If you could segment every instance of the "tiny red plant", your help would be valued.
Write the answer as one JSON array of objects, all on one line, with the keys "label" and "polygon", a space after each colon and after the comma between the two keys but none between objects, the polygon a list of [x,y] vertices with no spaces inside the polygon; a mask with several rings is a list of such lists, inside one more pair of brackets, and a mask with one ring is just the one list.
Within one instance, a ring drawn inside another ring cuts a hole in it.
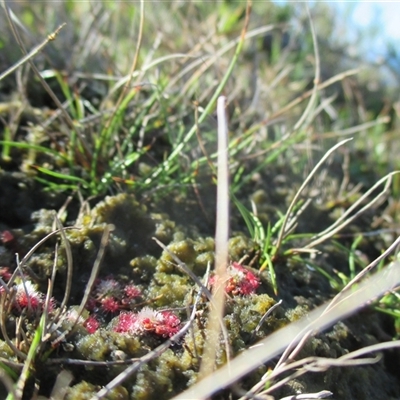
[{"label": "tiny red plant", "polygon": [[5,244],[10,244],[15,241],[15,236],[9,230],[5,230],[0,233],[0,238],[4,245]]},{"label": "tiny red plant", "polygon": [[36,287],[29,281],[25,281],[20,283],[15,286],[16,292],[15,301],[17,306],[22,309],[29,308],[35,310],[42,308],[44,304],[44,295],[38,291]]},{"label": "tiny red plant", "polygon": [[114,297],[109,296],[104,298],[101,301],[101,307],[105,312],[109,312],[113,313],[117,312],[120,308],[120,304],[119,303]]},{"label": "tiny red plant", "polygon": [[145,307],[138,313],[134,313],[132,312],[120,314],[117,325],[115,326],[114,331],[122,333],[138,334],[145,333],[153,333],[159,336],[166,337],[171,337],[179,331],[180,322],[179,318],[169,311],[155,311],[149,307]]},{"label": "tiny red plant", "polygon": [[2,279],[6,282],[8,282],[12,275],[12,273],[10,271],[9,267],[0,267],[0,275],[1,279]]},{"label": "tiny red plant", "polygon": [[[260,284],[258,277],[250,271],[245,268],[237,262],[233,262],[228,268],[227,270],[229,278],[226,284],[225,291],[233,295],[249,295],[255,293]],[[211,286],[212,284],[213,286],[216,282],[215,276],[210,279]]]},{"label": "tiny red plant", "polygon": [[90,317],[86,319],[83,325],[90,334],[91,334],[95,333],[98,329],[100,325],[99,321],[93,316],[90,316]]},{"label": "tiny red plant", "polygon": [[129,299],[131,299],[142,296],[141,295],[141,291],[135,285],[131,284],[125,286],[124,291],[125,296]]},{"label": "tiny red plant", "polygon": [[137,327],[136,326],[137,315],[135,313],[131,312],[125,312],[120,314],[118,318],[118,322],[114,329],[115,332],[124,333],[136,334]]}]

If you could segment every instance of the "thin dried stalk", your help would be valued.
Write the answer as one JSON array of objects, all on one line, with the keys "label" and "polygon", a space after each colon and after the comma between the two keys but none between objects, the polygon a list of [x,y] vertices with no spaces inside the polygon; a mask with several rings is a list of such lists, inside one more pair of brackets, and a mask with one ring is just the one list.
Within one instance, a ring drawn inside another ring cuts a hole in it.
[{"label": "thin dried stalk", "polygon": [[[53,32],[47,36],[47,37],[44,41],[34,48],[21,59],[1,74],[0,75],[0,80],[4,79],[8,75],[10,74],[37,55],[49,42],[55,40],[57,36],[61,30],[67,23],[63,23]],[[8,9],[5,4],[4,0],[0,1],[8,16],[7,9]]]},{"label": "thin dried stalk", "polygon": [[[215,246],[215,263],[216,283],[213,289],[214,306],[210,311],[207,326],[207,332],[210,332],[209,345],[205,346],[199,373],[199,380],[215,371],[214,370],[217,353],[220,347],[220,322],[223,318],[225,294],[225,286],[228,279],[227,272],[228,259],[229,221],[229,177],[228,154],[228,130],[226,112],[226,98],[222,96],[218,99],[217,107],[218,123],[218,150],[217,189],[217,216]],[[229,354],[227,354],[228,359],[229,361]]]}]

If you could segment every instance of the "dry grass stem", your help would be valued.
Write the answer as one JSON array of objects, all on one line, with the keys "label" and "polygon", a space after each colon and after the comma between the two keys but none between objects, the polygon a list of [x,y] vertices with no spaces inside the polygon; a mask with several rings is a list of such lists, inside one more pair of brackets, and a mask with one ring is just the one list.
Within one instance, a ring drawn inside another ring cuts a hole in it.
[{"label": "dry grass stem", "polygon": [[[217,106],[218,126],[218,155],[217,178],[217,213],[215,243],[215,267],[216,281],[213,292],[214,307],[210,308],[210,313],[206,330],[210,333],[209,345],[205,346],[199,373],[199,380],[211,374],[215,367],[216,355],[220,346],[220,322],[223,318],[225,297],[225,287],[227,279],[228,251],[229,229],[229,171],[228,148],[228,126],[226,114],[226,98],[222,95],[218,100]],[[226,355],[229,361],[230,354]],[[224,345],[228,346],[228,342]]]}]

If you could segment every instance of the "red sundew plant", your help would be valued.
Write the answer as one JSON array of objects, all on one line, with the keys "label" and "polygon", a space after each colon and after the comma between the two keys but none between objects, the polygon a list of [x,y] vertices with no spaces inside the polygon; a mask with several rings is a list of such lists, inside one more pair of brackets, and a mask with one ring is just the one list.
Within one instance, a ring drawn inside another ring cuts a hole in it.
[{"label": "red sundew plant", "polygon": [[100,303],[103,311],[108,312],[114,313],[118,311],[120,309],[121,305],[114,297],[110,296],[103,298]]},{"label": "red sundew plant", "polygon": [[121,294],[121,286],[118,281],[113,278],[113,277],[110,276],[104,279],[98,279],[95,287],[94,294],[95,298],[99,300],[103,299],[105,297],[119,297]]},{"label": "red sundew plant", "polygon": [[135,285],[131,284],[128,285],[124,287],[124,292],[125,296],[129,299],[133,299],[141,296],[141,291]]},{"label": "red sundew plant", "polygon": [[92,295],[88,302],[87,309],[94,310],[98,307],[102,311],[106,313],[115,313],[122,309],[127,309],[132,302],[132,301],[141,296],[141,290],[132,283],[130,283],[125,286],[109,275],[106,279],[98,279]]},{"label": "red sundew plant", "polygon": [[87,318],[83,324],[84,328],[85,327],[89,334],[92,334],[96,332],[100,326],[100,324],[98,320],[93,316],[91,316]]},{"label": "red sundew plant", "polygon": [[9,267],[0,267],[0,274],[1,280],[2,278],[4,282],[8,282],[12,275],[12,273],[10,271]]},{"label": "red sundew plant", "polygon": [[121,313],[118,319],[118,321],[113,330],[120,333],[128,333],[133,335],[147,333],[153,333],[159,336],[166,337],[171,337],[179,331],[180,323],[181,323],[178,317],[171,312],[167,311],[155,311],[149,307],[145,307],[138,313],[129,312],[127,313]]},{"label": "red sundew plant", "polygon": [[1,240],[3,244],[10,244],[15,241],[15,238],[13,234],[8,230],[3,230],[5,231],[0,232],[0,240]]},{"label": "red sundew plant", "polygon": [[[237,262],[232,262],[227,271],[229,278],[225,288],[226,293],[234,295],[250,295],[256,292],[257,289],[260,285],[260,281],[257,276],[250,271],[245,268]],[[210,280],[210,284],[213,285],[217,282],[214,276]]]},{"label": "red sundew plant", "polygon": [[34,284],[30,281],[25,280],[25,281],[20,283],[15,286],[16,293],[15,298],[15,306],[21,309],[26,309],[26,308],[34,310],[42,309],[44,305],[44,294],[38,291]]}]

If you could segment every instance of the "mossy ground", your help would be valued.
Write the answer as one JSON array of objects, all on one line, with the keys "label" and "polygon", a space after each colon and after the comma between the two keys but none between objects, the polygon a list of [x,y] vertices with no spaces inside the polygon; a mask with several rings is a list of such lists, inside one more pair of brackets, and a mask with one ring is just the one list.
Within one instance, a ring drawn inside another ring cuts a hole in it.
[{"label": "mossy ground", "polygon": [[[86,76],[71,82],[55,68],[50,82],[56,94],[71,105],[67,112],[81,122],[87,140],[94,149],[102,135],[106,150],[98,149],[97,164],[87,156],[81,142],[65,133],[71,128],[59,121],[47,122],[56,108],[37,80],[27,82],[27,98],[32,106],[21,110],[12,140],[32,146],[9,149],[6,141],[1,145],[0,176],[0,265],[3,278],[17,267],[16,252],[20,260],[40,241],[56,229],[55,214],[61,209],[59,219],[66,228],[64,238],[55,235],[37,248],[23,267],[24,280],[32,281],[44,299],[53,270],[58,271],[53,281],[51,318],[57,315],[69,279],[68,256],[72,256],[71,290],[59,323],[43,344],[25,386],[23,399],[30,399],[38,382],[40,396],[49,397],[58,374],[66,368],[73,377],[65,399],[88,399],[127,367],[117,362],[135,360],[148,354],[169,337],[147,327],[129,334],[116,331],[121,313],[137,314],[146,307],[175,314],[183,323],[187,320],[199,287],[175,261],[171,252],[202,281],[214,263],[216,214],[215,152],[215,124],[211,115],[199,129],[197,139],[183,136],[198,120],[192,104],[204,102],[231,60],[222,56],[212,75],[198,73],[196,81],[189,72],[179,73],[191,64],[190,49],[201,39],[208,56],[216,51],[214,37],[222,47],[240,34],[236,27],[243,23],[244,7],[224,2],[217,12],[199,4],[176,6],[175,15],[162,4],[150,24],[164,23],[167,37],[159,49],[145,37],[143,46],[148,57],[174,51],[190,52],[182,62],[144,76],[160,90],[154,92],[144,84],[116,120],[105,120],[102,107],[100,122],[86,125],[85,118],[105,99],[108,112],[118,102],[107,94],[110,84]],[[318,246],[318,252],[299,252],[317,234],[331,225],[371,186],[391,169],[388,160],[378,162],[379,134],[396,127],[396,118],[383,127],[377,123],[350,147],[332,158],[306,189],[295,211],[311,200],[275,255],[272,243],[268,248],[249,228],[237,202],[254,211],[260,226],[276,241],[284,215],[303,180],[334,140],[318,132],[336,132],[339,139],[343,127],[365,123],[386,112],[364,104],[353,105],[359,97],[341,92],[335,106],[341,118],[333,120],[317,112],[304,127],[287,135],[304,110],[297,106],[281,120],[279,112],[288,103],[311,88],[314,71],[307,60],[312,52],[310,37],[302,46],[281,48],[282,32],[255,38],[246,48],[226,90],[235,95],[228,107],[231,118],[230,164],[232,201],[230,217],[229,261],[242,263],[259,283],[253,294],[226,294],[224,322],[233,356],[240,353],[274,331],[306,316],[308,312],[332,298],[350,279],[351,275],[377,257],[397,237],[392,228],[399,223],[398,181],[393,182],[392,191],[334,237]],[[209,303],[203,294],[192,326],[187,334],[109,393],[107,399],[168,400],[196,381],[203,351],[212,333],[206,331]],[[399,351],[391,350],[372,366],[330,369],[305,375],[290,382],[274,393],[275,398],[330,389],[334,399],[400,399]],[[367,307],[354,316],[309,339],[297,358],[313,356],[333,358],[398,335],[392,318]],[[28,307],[8,308],[0,341],[0,362],[8,364],[16,380],[24,361],[9,345],[13,343],[26,354],[42,313]],[[108,226],[113,226],[88,303],[76,327],[70,318],[81,303],[99,253],[103,233]],[[245,390],[256,384],[262,375],[276,364],[276,359],[259,367],[236,386],[218,393],[215,398],[239,398],[238,387]],[[113,49],[107,48],[109,59],[93,55],[79,73],[115,69]],[[6,103],[5,110],[15,117],[12,97],[20,95],[17,84],[9,77],[0,85],[0,99]],[[289,9],[269,10],[278,23],[290,17]],[[0,141],[8,138],[12,124],[1,119]],[[254,8],[253,25],[263,20],[264,10],[258,2]],[[186,43],[168,19],[171,15],[188,34]],[[177,160],[168,158],[184,140],[188,144]],[[132,17],[133,10],[122,4],[118,14],[124,20]],[[50,53],[65,68],[64,48]],[[218,366],[228,361],[223,345],[216,356]],[[260,325],[263,315],[281,299],[283,303]],[[356,89],[368,91],[368,86],[348,78]],[[271,254],[274,272],[267,265],[263,251]],[[123,290],[129,285],[139,294],[129,297]],[[333,72],[328,61],[323,61],[323,73]],[[105,363],[97,364],[72,363],[76,360]],[[168,247],[165,251],[154,241],[154,237]],[[29,19],[29,9],[17,9]],[[45,133],[39,130],[46,122],[50,127]],[[16,59],[15,51],[9,51],[10,62]],[[63,38],[64,43],[76,40],[71,36]],[[322,100],[332,93],[320,91]],[[46,147],[48,151],[34,149],[33,145]],[[175,86],[168,88],[168,81],[175,81]],[[389,133],[383,142],[390,144]],[[221,21],[216,30],[214,19]],[[207,36],[212,26],[214,36]]]}]

